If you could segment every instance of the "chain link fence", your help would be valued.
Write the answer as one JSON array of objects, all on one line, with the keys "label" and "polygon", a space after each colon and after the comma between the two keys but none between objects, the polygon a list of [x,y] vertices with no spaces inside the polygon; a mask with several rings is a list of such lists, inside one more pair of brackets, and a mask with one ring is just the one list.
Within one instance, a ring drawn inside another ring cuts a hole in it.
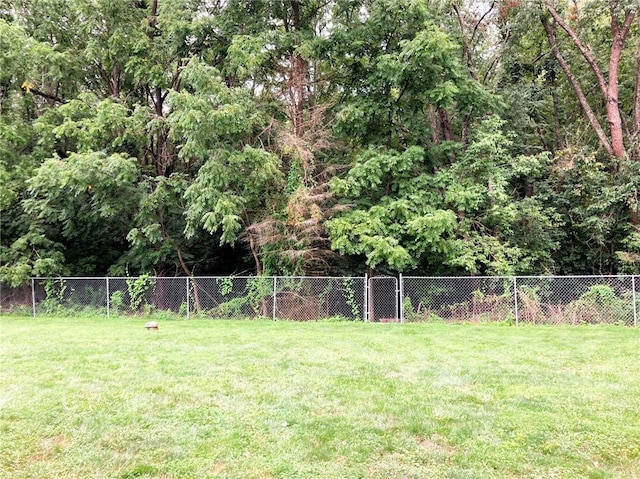
[{"label": "chain link fence", "polygon": [[628,276],[612,276],[608,277],[526,277],[517,279],[518,318],[520,322],[534,324],[604,324],[637,325],[636,277]]},{"label": "chain link fence", "polygon": [[0,314],[13,313],[31,314],[33,311],[33,298],[31,286],[31,282],[18,287],[13,287],[7,284],[0,282]]},{"label": "chain link fence", "polygon": [[134,277],[82,278],[34,278],[29,285],[19,288],[11,288],[6,285],[0,285],[0,308],[4,311],[30,312],[34,315],[68,315],[85,314],[138,316],[164,313],[186,317],[201,317],[219,319],[281,319],[304,321],[324,319],[365,320],[365,299],[366,279],[361,277],[172,277]]},{"label": "chain link fence", "polygon": [[439,321],[444,322],[464,322],[515,321],[514,278],[500,277],[461,277],[455,278],[407,277],[402,279],[402,320],[409,322]]},{"label": "chain link fence", "polygon": [[507,322],[516,324],[610,324],[638,326],[638,276],[567,276],[557,277],[541,276],[537,277],[467,277],[451,278],[413,277],[401,278],[402,321],[482,322]]},{"label": "chain link fence", "polygon": [[399,283],[397,278],[393,277],[371,277],[368,282],[368,312],[367,319],[372,322],[395,322],[401,319],[398,308],[399,304],[398,300],[399,296]]},{"label": "chain link fence", "polygon": [[34,278],[29,284],[16,288],[0,283],[0,311],[37,315],[61,315],[94,314],[109,316],[134,316],[168,314],[172,316],[235,319],[263,319],[305,321],[324,319],[361,320],[375,322],[506,322],[512,324],[608,324],[637,326],[640,294],[640,276],[486,277],[254,277],[161,277],[142,276],[121,278]]}]

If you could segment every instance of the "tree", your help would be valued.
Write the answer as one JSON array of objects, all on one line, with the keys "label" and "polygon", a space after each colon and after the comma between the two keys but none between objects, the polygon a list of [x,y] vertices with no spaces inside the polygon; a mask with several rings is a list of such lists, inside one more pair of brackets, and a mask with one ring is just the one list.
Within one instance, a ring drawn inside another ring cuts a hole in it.
[{"label": "tree", "polygon": [[[74,154],[96,159],[98,154],[119,155],[134,159],[138,169],[138,195],[128,198],[130,210],[124,217],[112,245],[115,250],[105,252],[104,257],[109,263],[84,270],[105,274],[108,269],[121,275],[131,267],[163,274],[172,268],[171,263],[180,264],[186,275],[190,270],[185,262],[184,218],[179,210],[189,180],[188,163],[181,162],[176,146],[170,141],[167,117],[172,113],[166,102],[170,91],[179,91],[182,70],[191,55],[199,54],[211,39],[210,17],[204,15],[205,3],[197,1],[171,2],[134,2],[120,0],[91,2],[77,1],[46,6],[36,1],[28,1],[11,10],[11,29],[24,32],[25,39],[32,44],[27,57],[16,54],[12,82],[8,87],[14,99],[19,93],[21,102],[33,106],[26,121],[34,135],[25,154],[37,165],[48,158],[66,164]],[[70,226],[52,224],[35,237],[23,229],[15,234],[25,240],[42,237],[59,244],[57,232]],[[39,187],[38,193],[43,202],[56,205],[56,190],[48,193]],[[70,270],[64,263],[75,263],[77,259],[67,256],[57,270]],[[154,232],[163,232],[163,247],[158,247],[160,240]],[[110,206],[91,204],[82,208],[105,208]],[[31,246],[40,254],[42,247],[40,242]],[[22,206],[18,206],[18,216],[26,216]],[[70,27],[69,18],[77,20],[76,28]],[[26,48],[18,44],[13,47],[17,53]],[[85,231],[76,223],[78,235]],[[173,203],[158,202],[158,196]],[[128,252],[127,237],[133,250]],[[151,211],[150,205],[157,205],[156,211]],[[117,201],[114,196],[104,201]],[[207,52],[212,55],[215,45]],[[198,34],[195,43],[191,36]]]},{"label": "tree", "polygon": [[[542,2],[547,15],[540,16],[553,54],[573,89],[583,111],[587,118],[601,145],[607,154],[618,159],[624,158],[628,151],[625,143],[633,148],[634,156],[638,155],[637,147],[633,143],[633,139],[638,135],[637,122],[639,70],[635,68],[635,98],[631,106],[632,128],[625,133],[619,87],[622,56],[626,41],[629,37],[640,6],[636,1],[611,0],[607,2],[590,2],[581,10],[575,2],[572,8],[567,8],[570,18],[564,18],[559,12],[557,2],[546,0]],[[557,32],[558,27],[563,30],[583,58],[594,77],[600,92],[600,98],[605,107],[607,130],[601,124],[574,70],[563,54],[558,43]],[[585,23],[599,26],[603,17],[608,17],[608,32],[610,36],[611,46],[608,56],[607,69],[603,70],[593,48],[586,39],[580,37],[579,32]],[[640,45],[640,36],[638,36],[638,45]]]},{"label": "tree", "polygon": [[[340,25],[328,40],[332,48],[331,55],[339,62],[347,86],[336,127],[339,134],[349,139],[353,146],[354,161],[345,179],[333,181],[333,190],[343,202],[352,205],[350,210],[327,222],[334,249],[343,254],[362,255],[370,269],[383,267],[398,271],[413,269],[429,257],[435,263],[450,258],[457,215],[453,211],[435,206],[442,192],[433,174],[448,164],[457,149],[448,111],[470,113],[474,107],[490,102],[490,96],[462,69],[456,47],[442,30],[428,20],[428,10],[414,3],[381,4],[374,1],[363,20],[355,20],[353,15],[344,15],[345,25]],[[433,110],[442,112],[440,124],[433,125]],[[358,54],[351,56],[356,46]]]},{"label": "tree", "polygon": [[328,261],[332,256],[323,225],[323,218],[331,215],[331,193],[328,189],[328,179],[334,174],[336,157],[344,153],[330,130],[337,93],[341,86],[332,81],[333,72],[325,60],[323,46],[326,37],[331,31],[331,19],[334,2],[320,1],[250,2],[238,1],[229,3],[222,16],[224,24],[237,25],[230,34],[231,42],[221,69],[229,85],[250,85],[255,111],[261,111],[267,121],[251,143],[252,147],[265,150],[277,157],[282,177],[286,182],[281,195],[276,195],[269,209],[251,217],[253,222],[245,227],[241,237],[247,241],[260,270],[273,273],[310,273],[316,268],[332,268]]},{"label": "tree", "polygon": [[[508,37],[502,56],[500,90],[511,107],[502,114],[515,128],[519,150],[524,152],[549,151],[553,156],[553,167],[546,178],[525,178],[524,189],[537,193],[542,202],[561,216],[562,228],[558,228],[557,235],[565,253],[554,258],[557,271],[569,273],[612,273],[625,266],[625,258],[632,259],[634,225],[637,221],[637,175],[635,166],[626,158],[635,158],[634,122],[637,84],[637,47],[626,48],[638,41],[638,27],[632,23],[623,45],[613,45],[612,31],[623,28],[626,16],[625,9],[634,9],[634,3],[596,2],[567,3],[559,2],[503,2],[497,24],[503,36]],[[618,158],[604,148],[601,139],[612,145],[607,106],[601,85],[617,75],[619,109],[625,150],[623,157]],[[596,70],[602,69],[600,81],[573,40],[579,41]],[[549,11],[549,7],[572,33],[573,39]],[[565,71],[572,73],[574,82],[569,81]],[[612,58],[614,69],[606,70]],[[617,53],[620,64],[615,68]],[[592,113],[590,120],[584,111]]]},{"label": "tree", "polygon": [[415,170],[421,171],[425,153],[422,148],[414,146],[401,153],[378,148],[371,148],[362,153],[344,180],[335,179],[333,187],[337,195],[354,203],[354,207],[349,211],[329,220],[327,224],[334,247],[340,254],[363,255],[372,275],[374,269],[382,266],[398,272],[414,268],[429,255],[447,258],[452,249],[452,234],[455,224],[455,213],[432,207],[439,192],[428,174],[414,174]]},{"label": "tree", "polygon": [[[38,132],[35,121],[42,110],[51,105],[60,104],[53,95],[41,95],[40,89],[31,87],[27,81],[38,74],[49,82],[55,83],[74,75],[71,58],[63,52],[56,51],[48,44],[34,39],[23,27],[0,18],[0,48],[3,53],[0,57],[0,174],[2,186],[0,190],[0,224],[1,232],[0,255],[0,279],[14,285],[20,285],[32,275],[43,275],[54,274],[64,270],[64,263],[60,245],[48,238],[40,226],[31,222],[29,216],[25,214],[22,202],[28,195],[27,182],[48,153],[39,147]],[[32,89],[27,95],[26,89]]]},{"label": "tree", "polygon": [[[130,205],[138,200],[135,185],[138,173],[135,159],[119,154],[91,153],[74,153],[64,160],[53,158],[45,161],[27,183],[29,196],[22,203],[31,224],[27,233],[12,245],[13,254],[22,252],[22,259],[15,258],[12,267],[23,267],[31,262],[34,270],[42,270],[41,259],[47,258],[47,274],[93,275],[108,268],[119,257],[132,215]],[[35,258],[27,253],[29,249],[38,247]]]},{"label": "tree", "polygon": [[448,265],[467,274],[510,275],[553,271],[556,266],[554,255],[560,246],[558,228],[562,223],[562,217],[548,206],[542,189],[522,188],[524,177],[530,182],[541,182],[550,175],[552,163],[548,154],[526,155],[514,153],[511,134],[503,131],[506,121],[492,115],[480,123],[474,130],[468,147],[462,152],[458,161],[436,175],[436,182],[443,190],[438,206],[457,212],[457,223],[454,231],[456,238],[451,255],[444,260]]}]

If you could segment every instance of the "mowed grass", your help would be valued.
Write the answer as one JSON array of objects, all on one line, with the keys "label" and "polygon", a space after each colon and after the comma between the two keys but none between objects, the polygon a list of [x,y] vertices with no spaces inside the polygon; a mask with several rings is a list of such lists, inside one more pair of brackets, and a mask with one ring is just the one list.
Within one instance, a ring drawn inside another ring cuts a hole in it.
[{"label": "mowed grass", "polygon": [[499,478],[640,478],[640,330],[620,327],[511,327],[496,325],[474,325],[253,322],[209,321],[162,321],[158,332],[144,330],[144,319],[53,319],[0,317],[1,368],[0,385],[0,477],[11,478]]}]

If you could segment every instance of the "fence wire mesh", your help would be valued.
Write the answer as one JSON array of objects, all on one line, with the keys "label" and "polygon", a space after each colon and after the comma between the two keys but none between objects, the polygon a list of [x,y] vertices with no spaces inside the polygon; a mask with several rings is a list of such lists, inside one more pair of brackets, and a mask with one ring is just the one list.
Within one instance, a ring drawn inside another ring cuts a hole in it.
[{"label": "fence wire mesh", "polygon": [[88,313],[107,314],[107,286],[104,278],[53,278],[51,279],[35,279],[33,283],[34,304],[34,314],[69,315],[80,313]]},{"label": "fence wire mesh", "polygon": [[33,314],[70,315],[78,313],[134,316],[168,312],[189,317],[194,316],[223,319],[246,319],[250,318],[283,319],[302,321],[325,319],[363,320],[365,279],[348,277],[333,278],[311,277],[175,277],[171,278],[142,276],[138,277],[82,278],[38,278],[33,280],[31,289],[28,285],[21,289],[12,289],[3,294],[3,306],[33,306]]},{"label": "fence wire mesh", "polygon": [[277,278],[275,313],[276,319],[310,320],[321,318],[329,318],[353,320],[362,320],[364,312],[364,278],[293,277],[291,278]]},{"label": "fence wire mesh", "polygon": [[368,301],[368,320],[372,322],[394,322],[400,319],[398,308],[398,294],[399,290],[397,277],[374,277],[369,280]]},{"label": "fence wire mesh", "polygon": [[615,276],[599,277],[529,277],[517,279],[518,301],[518,318],[521,323],[542,324],[610,324],[633,325],[637,308],[633,286],[634,281],[633,277]]},{"label": "fence wire mesh", "polygon": [[0,311],[55,315],[92,314],[139,316],[166,312],[175,316],[235,319],[259,318],[304,321],[323,319],[361,320],[377,322],[405,321],[410,322],[505,322],[519,324],[608,324],[637,326],[640,301],[640,276],[439,277],[377,277],[369,279],[365,277],[159,277],[141,276],[121,278],[35,278],[28,284],[16,288],[0,283]]},{"label": "fence wire mesh", "polygon": [[110,315],[145,315],[157,312],[169,312],[187,315],[187,278],[181,277],[159,277],[142,276],[127,278],[123,277],[115,278],[108,278],[107,284],[108,292],[108,307]]},{"label": "fence wire mesh", "polygon": [[402,279],[402,289],[403,293],[402,304],[404,321],[411,322],[439,321],[452,322],[508,321],[515,318],[514,283],[513,278],[501,277],[461,277],[457,278],[407,277]]},{"label": "fence wire mesh", "polygon": [[364,278],[282,277],[203,277],[191,279],[191,302],[194,313],[205,317],[238,319],[247,318],[265,318],[304,321],[333,318],[352,320],[361,319],[363,314]]},{"label": "fence wire mesh", "polygon": [[257,318],[273,318],[273,310],[274,278],[270,277],[199,277],[190,279],[190,310],[196,314],[203,317],[236,319]]},{"label": "fence wire mesh", "polygon": [[33,305],[31,285],[32,284],[28,283],[18,287],[14,287],[4,283],[0,282],[0,312],[5,313],[20,312],[24,313],[32,311],[32,303]]}]

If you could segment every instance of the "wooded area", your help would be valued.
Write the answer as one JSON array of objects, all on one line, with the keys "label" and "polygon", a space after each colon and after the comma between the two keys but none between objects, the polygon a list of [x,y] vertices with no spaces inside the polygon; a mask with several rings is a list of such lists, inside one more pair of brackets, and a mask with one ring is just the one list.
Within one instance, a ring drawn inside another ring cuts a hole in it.
[{"label": "wooded area", "polygon": [[32,276],[153,274],[159,276],[218,274],[323,275],[404,273],[426,275],[489,275],[637,273],[640,262],[639,202],[640,156],[640,0],[170,0],[0,0],[0,171],[1,281],[18,286]]}]

